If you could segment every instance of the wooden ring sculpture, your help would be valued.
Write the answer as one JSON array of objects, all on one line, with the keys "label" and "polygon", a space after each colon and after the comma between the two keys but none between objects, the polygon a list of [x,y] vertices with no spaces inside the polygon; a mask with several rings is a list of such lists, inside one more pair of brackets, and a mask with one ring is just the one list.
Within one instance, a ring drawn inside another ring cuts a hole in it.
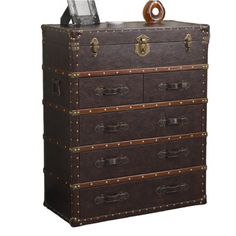
[{"label": "wooden ring sculpture", "polygon": [[[143,11],[143,15],[145,20],[147,23],[147,24],[151,24],[160,23],[162,22],[165,16],[165,9],[161,2],[158,0],[149,0],[145,6]],[[155,9],[158,9],[159,13],[157,15],[153,13],[154,8]]]}]

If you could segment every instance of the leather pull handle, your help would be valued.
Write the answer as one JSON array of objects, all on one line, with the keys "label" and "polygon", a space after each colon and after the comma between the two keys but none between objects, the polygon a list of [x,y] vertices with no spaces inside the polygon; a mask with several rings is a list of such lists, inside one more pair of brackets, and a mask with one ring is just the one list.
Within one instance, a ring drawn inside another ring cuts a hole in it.
[{"label": "leather pull handle", "polygon": [[52,89],[54,94],[58,96],[61,96],[61,80],[59,79],[55,79],[55,77],[52,81]]},{"label": "leather pull handle", "polygon": [[160,86],[158,86],[160,91],[173,91],[186,90],[190,88],[190,83],[189,83],[185,81],[181,81],[183,82],[173,83],[162,83],[158,85]]},{"label": "leather pull handle", "polygon": [[184,183],[177,185],[161,186],[156,188],[156,194],[160,196],[171,194],[179,193],[180,192],[184,192],[188,190],[189,189],[189,185],[187,183]]},{"label": "leather pull handle", "polygon": [[119,156],[121,157],[110,158],[106,158],[108,159],[102,158],[98,159],[95,163],[95,166],[100,169],[101,168],[117,166],[121,166],[125,165],[129,163],[129,158],[125,156]]},{"label": "leather pull handle", "polygon": [[98,133],[115,133],[127,131],[129,129],[129,125],[126,123],[124,123],[120,122],[120,123],[113,125],[108,125],[100,124],[95,127],[95,131]]},{"label": "leather pull handle", "polygon": [[158,158],[161,159],[171,159],[181,157],[187,157],[189,154],[189,150],[186,148],[182,148],[180,149],[175,149],[167,150],[163,150],[158,153]]},{"label": "leather pull handle", "polygon": [[95,204],[97,205],[106,204],[117,203],[122,202],[128,200],[130,196],[129,197],[129,193],[125,192],[121,192],[113,195],[108,195],[102,194],[98,196],[94,199]]},{"label": "leather pull handle", "polygon": [[119,86],[121,87],[113,88],[99,87],[95,89],[95,94],[98,96],[106,96],[123,95],[127,95],[129,92],[129,88],[126,86]]},{"label": "leather pull handle", "polygon": [[166,118],[164,117],[160,119],[158,123],[159,127],[163,127],[164,129],[164,127],[173,126],[183,126],[187,124],[188,122],[188,118],[186,117],[170,118]]}]

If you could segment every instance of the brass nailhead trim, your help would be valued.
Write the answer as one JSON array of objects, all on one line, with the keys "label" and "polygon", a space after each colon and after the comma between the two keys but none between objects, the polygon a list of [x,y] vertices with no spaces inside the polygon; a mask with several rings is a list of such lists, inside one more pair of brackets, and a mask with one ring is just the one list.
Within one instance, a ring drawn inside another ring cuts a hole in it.
[{"label": "brass nailhead trim", "polygon": [[137,74],[141,74],[146,73],[146,74],[150,73],[167,72],[181,71],[198,70],[207,70],[208,68],[208,64],[198,64],[194,65],[188,65],[172,66],[160,67],[144,68],[140,68],[113,70],[100,71],[82,72],[74,72],[66,71],[59,69],[48,67],[44,65],[42,66],[43,70],[45,70],[62,75],[66,75],[68,77],[73,79],[84,78],[89,78],[103,76],[101,77],[107,76],[120,75]]},{"label": "brass nailhead trim", "polygon": [[91,114],[98,114],[112,112],[131,111],[135,110],[152,109],[166,107],[184,106],[189,105],[195,104],[195,105],[208,103],[208,99],[206,98],[199,98],[197,99],[192,99],[175,101],[168,102],[170,101],[164,102],[151,103],[141,104],[127,105],[117,106],[107,107],[93,108],[74,110],[69,111],[68,109],[58,105],[44,101],[43,102],[44,105],[51,108],[61,112],[69,113],[72,116],[84,115]]},{"label": "brass nailhead trim", "polygon": [[198,199],[181,202],[171,203],[163,205],[159,205],[151,207],[128,211],[115,213],[107,215],[103,215],[98,217],[93,217],[82,219],[73,218],[73,220],[72,222],[76,224],[77,223],[80,225],[87,224],[93,221],[95,222],[98,221],[115,218],[115,217],[125,215],[123,216],[127,215],[131,216],[136,214],[142,214],[143,212],[147,213],[148,212],[156,212],[156,211],[170,208],[175,207],[173,208],[180,206],[186,206],[194,204],[201,204],[205,203],[204,201],[206,198],[206,196],[201,197],[203,198]]},{"label": "brass nailhead trim", "polygon": [[90,182],[81,183],[77,184],[70,185],[70,188],[73,190],[102,186],[104,186],[119,183],[125,183],[135,181],[143,181],[146,179],[151,179],[167,176],[176,176],[182,174],[190,173],[200,171],[204,171],[208,168],[205,166],[194,166],[196,167],[178,169],[166,171],[157,172],[153,173],[124,177],[109,179],[105,180],[101,180]]},{"label": "brass nailhead trim", "polygon": [[168,136],[158,137],[143,139],[124,141],[112,143],[100,144],[84,146],[76,147],[70,147],[66,146],[54,139],[50,138],[45,135],[44,136],[44,140],[53,144],[60,146],[65,149],[67,149],[72,153],[88,152],[90,151],[107,149],[112,148],[123,147],[140,145],[151,144],[172,141],[184,140],[188,139],[199,138],[207,137],[207,132],[197,132],[199,133],[194,133],[178,135]]}]

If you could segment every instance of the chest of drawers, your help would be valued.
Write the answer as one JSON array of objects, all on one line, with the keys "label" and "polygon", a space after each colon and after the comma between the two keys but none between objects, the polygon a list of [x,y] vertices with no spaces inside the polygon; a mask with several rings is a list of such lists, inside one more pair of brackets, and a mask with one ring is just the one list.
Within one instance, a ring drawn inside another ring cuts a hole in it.
[{"label": "chest of drawers", "polygon": [[58,25],[42,25],[43,30],[44,142],[45,205],[72,225],[77,226],[113,219],[206,203],[206,120],[209,26],[172,21],[165,21],[160,25],[147,26],[142,22],[130,22],[118,26],[104,23],[96,26],[70,27],[62,27]]}]

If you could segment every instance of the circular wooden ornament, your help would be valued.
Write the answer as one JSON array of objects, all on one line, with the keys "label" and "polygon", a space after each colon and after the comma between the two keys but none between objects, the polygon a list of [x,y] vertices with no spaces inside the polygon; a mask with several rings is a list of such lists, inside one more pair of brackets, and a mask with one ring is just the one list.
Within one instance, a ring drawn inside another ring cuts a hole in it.
[{"label": "circular wooden ornament", "polygon": [[[143,15],[145,20],[147,23],[147,24],[151,24],[160,23],[162,22],[165,16],[165,9],[161,2],[158,0],[149,0],[145,6],[143,11]],[[156,9],[158,10],[158,14],[154,14],[153,12],[155,8]]]}]

